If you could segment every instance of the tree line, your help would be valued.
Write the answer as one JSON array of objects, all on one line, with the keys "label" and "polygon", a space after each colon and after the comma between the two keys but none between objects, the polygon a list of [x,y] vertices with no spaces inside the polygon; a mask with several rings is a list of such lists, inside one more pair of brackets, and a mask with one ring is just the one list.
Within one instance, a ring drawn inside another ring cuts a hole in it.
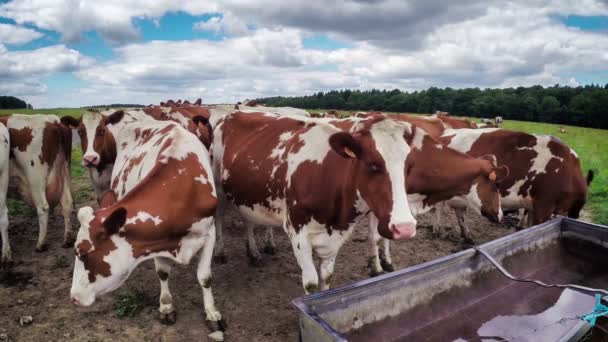
[{"label": "tree line", "polygon": [[453,115],[486,118],[501,116],[505,119],[543,122],[600,128],[608,129],[608,83],[604,86],[590,85],[574,87],[557,85],[550,87],[535,86],[499,89],[490,89],[470,88],[460,89],[432,87],[426,90],[409,92],[405,92],[398,89],[388,90],[373,89],[364,91],[356,90],[334,90],[327,92],[319,92],[312,95],[295,97],[273,97],[256,99],[256,102],[271,106],[288,106],[307,109],[320,109],[354,110],[423,113],[433,113],[438,110],[449,112]]},{"label": "tree line", "polygon": [[12,96],[0,96],[0,109],[32,109],[33,107],[29,104],[22,100],[16,97]]}]

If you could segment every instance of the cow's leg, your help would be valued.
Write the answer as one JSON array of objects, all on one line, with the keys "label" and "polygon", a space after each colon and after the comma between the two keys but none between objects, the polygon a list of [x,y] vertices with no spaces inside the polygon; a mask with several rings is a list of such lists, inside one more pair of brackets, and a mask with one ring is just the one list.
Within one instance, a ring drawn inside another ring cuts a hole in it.
[{"label": "cow's leg", "polygon": [[522,228],[526,228],[529,224],[529,218],[530,216],[528,210],[523,208],[519,208],[518,211],[519,220],[518,227],[519,228],[518,230]]},{"label": "cow's leg", "polygon": [[197,278],[202,288],[203,294],[204,307],[206,316],[206,320],[210,328],[213,332],[225,330],[226,325],[222,318],[222,316],[215,306],[214,299],[211,287],[211,262],[213,258],[214,249],[214,245],[216,241],[216,231],[214,226],[212,225],[202,248],[199,263],[197,269]]},{"label": "cow's leg", "polygon": [[249,261],[252,266],[258,267],[263,265],[262,257],[259,251],[255,240],[255,236],[254,232],[255,228],[255,224],[250,222],[246,222],[247,228],[247,254],[249,258]]},{"label": "cow's leg", "polygon": [[71,191],[70,180],[69,176],[68,179],[64,181],[63,192],[60,201],[61,208],[64,221],[64,240],[63,247],[68,248],[73,247],[74,242],[75,238],[73,231],[72,232],[71,218],[73,207],[73,200]]},{"label": "cow's leg", "polygon": [[172,267],[168,258],[156,257],[154,260],[156,272],[160,281],[159,314],[160,321],[162,324],[169,325],[176,323],[176,312],[173,303],[173,299],[169,287],[169,278]]},{"label": "cow's leg", "polygon": [[6,203],[7,199],[7,191],[8,187],[9,177],[8,162],[0,174],[0,236],[2,240],[2,249],[1,266],[8,265],[12,262],[12,254],[9,241],[8,230],[9,225],[8,216],[8,211]]},{"label": "cow's leg", "polygon": [[268,226],[266,229],[265,246],[263,250],[263,252],[270,255],[274,255],[276,252],[276,245],[274,241],[274,235],[273,233],[274,231],[272,226]]},{"label": "cow's leg", "polygon": [[225,196],[221,190],[221,185],[216,188],[219,201],[216,209],[215,220],[215,225],[216,229],[217,239],[215,243],[215,247],[213,259],[218,262],[223,264],[227,262],[227,260],[224,249],[223,236],[224,216],[225,218],[226,200]]},{"label": "cow's leg", "polygon": [[9,241],[8,232],[9,223],[8,218],[8,210],[6,204],[6,191],[4,194],[0,194],[0,198],[4,197],[3,198],[4,200],[0,199],[0,202],[3,205],[0,205],[0,236],[2,240],[2,250],[1,265],[3,266],[12,264],[12,254]]},{"label": "cow's leg", "polygon": [[307,294],[317,291],[319,284],[318,275],[314,264],[312,252],[312,247],[308,237],[307,229],[301,229],[297,234],[293,228],[288,228],[290,238],[295,257],[302,271],[302,282],[304,289]]},{"label": "cow's leg", "polygon": [[327,256],[322,257],[320,263],[320,276],[321,274],[320,289],[321,291],[329,289],[332,277],[334,272],[335,261],[337,254],[336,250],[335,254]]},{"label": "cow's leg", "polygon": [[461,236],[465,243],[468,244],[474,244],[474,240],[471,238],[469,230],[465,223],[465,219],[464,219],[466,208],[467,207],[457,207],[459,208],[454,208],[454,210],[460,229]]},{"label": "cow's leg", "polygon": [[48,225],[49,209],[49,205],[46,198],[46,191],[44,187],[37,188],[32,188],[32,197],[33,203],[36,209],[37,214],[39,223],[39,230],[38,241],[36,247],[36,252],[41,252],[46,249],[47,229]]},{"label": "cow's leg", "polygon": [[380,254],[380,263],[382,267],[382,269],[386,272],[393,272],[394,268],[392,263],[392,259],[390,253],[390,240],[383,238],[382,239],[382,250]]},{"label": "cow's leg", "polygon": [[441,219],[441,210],[438,205],[434,207],[429,211],[435,214],[434,216],[435,216],[432,227],[432,235],[435,237],[440,237],[441,235],[441,225],[440,227]]},{"label": "cow's leg", "polygon": [[377,221],[376,217],[372,214],[369,215],[368,238],[369,251],[368,258],[368,265],[370,273],[370,277],[374,277],[383,273],[383,269],[381,265],[379,254],[379,245],[382,240],[382,238],[378,232],[377,225]]}]

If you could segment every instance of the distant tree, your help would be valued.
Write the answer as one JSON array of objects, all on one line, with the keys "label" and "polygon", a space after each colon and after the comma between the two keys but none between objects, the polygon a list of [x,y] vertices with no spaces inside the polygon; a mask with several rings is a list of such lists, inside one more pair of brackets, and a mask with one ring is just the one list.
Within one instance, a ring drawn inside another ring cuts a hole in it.
[{"label": "distant tree", "polygon": [[[463,115],[477,117],[490,117],[499,115],[509,119],[531,121],[539,121],[604,128],[608,128],[608,84],[604,85],[594,84],[576,87],[556,85],[544,88],[539,86],[496,89],[486,89],[472,88],[458,89],[433,87],[422,91],[405,92],[398,89],[386,90],[375,89],[365,90],[338,90],[315,93],[309,96],[289,97],[277,97],[256,99],[257,102],[272,106],[292,106],[302,108],[344,109],[351,110],[375,110],[397,112],[431,113],[437,110],[447,111],[454,115]],[[136,105],[119,105],[125,107]]]},{"label": "distant tree", "polygon": [[27,103],[24,101],[18,98],[11,96],[0,96],[0,109],[23,109],[27,108]]}]

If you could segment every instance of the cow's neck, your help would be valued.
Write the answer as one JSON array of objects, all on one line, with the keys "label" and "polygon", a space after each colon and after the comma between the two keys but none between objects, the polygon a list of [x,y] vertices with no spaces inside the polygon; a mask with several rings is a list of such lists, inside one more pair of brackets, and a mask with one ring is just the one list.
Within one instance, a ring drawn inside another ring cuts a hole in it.
[{"label": "cow's neck", "polygon": [[422,150],[413,151],[411,155],[414,159],[414,168],[419,170],[408,177],[408,193],[417,193],[424,196],[425,205],[432,205],[456,196],[466,195],[470,190],[475,178],[479,176],[482,166],[482,161],[478,159],[470,157],[448,148],[444,147],[441,148],[434,144],[425,144]]}]

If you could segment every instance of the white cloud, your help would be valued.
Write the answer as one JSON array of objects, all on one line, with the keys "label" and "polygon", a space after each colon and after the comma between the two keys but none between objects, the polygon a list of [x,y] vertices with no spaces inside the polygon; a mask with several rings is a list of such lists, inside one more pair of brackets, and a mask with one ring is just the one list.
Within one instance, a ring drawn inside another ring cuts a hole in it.
[{"label": "white cloud", "polygon": [[9,44],[24,44],[42,37],[43,34],[35,30],[14,25],[0,23],[0,43]]},{"label": "white cloud", "polygon": [[0,43],[0,93],[14,95],[39,95],[45,93],[48,88],[41,80],[41,78],[56,72],[69,72],[74,71],[92,64],[93,60],[84,56],[77,51],[68,48],[62,45],[51,46],[34,50],[20,51],[9,51]]},{"label": "white cloud", "polygon": [[[97,65],[79,64],[74,70],[88,85],[77,94],[67,97],[63,105],[76,105],[115,102],[155,103],[169,97],[200,97],[211,102],[232,101],[260,96],[305,94],[335,88],[397,88],[412,90],[435,86],[465,87],[472,86],[488,87],[530,85],[577,84],[576,74],[603,70],[608,62],[608,36],[565,26],[558,17],[570,15],[608,15],[608,2],[589,0],[525,0],[511,2],[470,0],[458,1],[348,0],[337,2],[318,0],[296,0],[285,3],[267,0],[249,0],[201,1],[171,0],[149,1],[29,0],[0,5],[0,16],[8,16],[20,24],[30,23],[40,28],[60,32],[67,41],[89,30],[97,30],[108,40],[125,43],[139,34],[132,21],[140,17],[157,21],[164,13],[180,10],[191,14],[220,13],[192,28],[216,33],[226,38],[219,41],[198,40],[186,41],[154,41],[114,47],[115,59]],[[317,34],[348,41],[350,47],[331,51],[311,50],[304,47],[303,38]],[[0,46],[0,66],[4,52]],[[54,103],[62,99],[46,99]],[[27,70],[20,76],[26,78]]]},{"label": "white cloud", "polygon": [[205,21],[198,22],[194,24],[194,29],[204,31],[208,31],[213,32],[217,34],[221,34],[232,37],[241,36],[249,34],[250,32],[247,24],[229,12],[225,12],[222,17],[216,16],[212,17]]},{"label": "white cloud", "polygon": [[169,0],[148,1],[144,0],[106,0],[102,1],[92,0],[38,0],[18,1],[13,1],[0,5],[0,17],[8,17],[20,24],[29,23],[43,29],[59,32],[65,41],[74,41],[79,39],[82,33],[92,30],[98,30],[104,38],[113,43],[121,43],[135,39],[139,34],[133,23],[133,19],[140,18],[156,19],[168,12],[181,10],[194,15],[217,11],[217,5],[203,1]]}]

